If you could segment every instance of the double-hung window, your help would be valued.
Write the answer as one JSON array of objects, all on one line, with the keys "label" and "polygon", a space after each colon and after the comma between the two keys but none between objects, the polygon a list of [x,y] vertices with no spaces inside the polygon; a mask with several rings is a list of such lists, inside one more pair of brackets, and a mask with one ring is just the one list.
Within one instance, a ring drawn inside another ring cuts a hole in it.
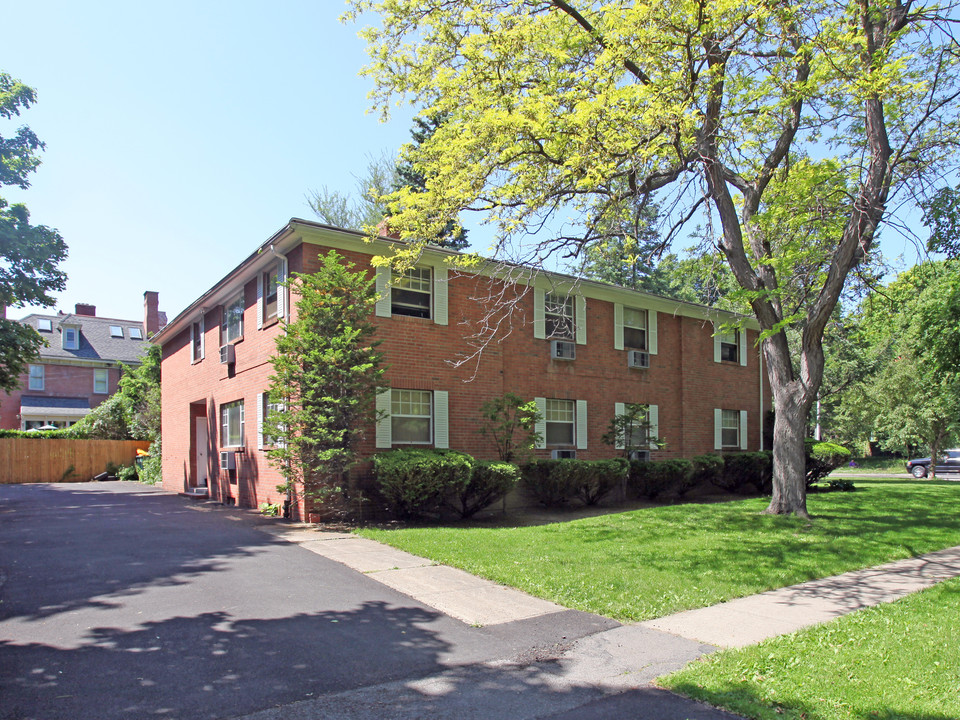
[{"label": "double-hung window", "polygon": [[648,326],[647,321],[647,311],[633,308],[624,307],[623,312],[623,344],[625,348],[640,350],[648,350],[647,330]]},{"label": "double-hung window", "polygon": [[573,340],[575,336],[574,313],[573,297],[569,295],[561,295],[547,292],[544,296],[544,317],[546,337],[554,339]]},{"label": "double-hung window", "polygon": [[263,284],[263,315],[264,321],[269,321],[277,317],[278,313],[278,268],[274,267],[263,274],[262,282]]},{"label": "double-hung window", "polygon": [[242,400],[221,405],[220,409],[221,431],[221,447],[241,447],[244,443],[244,404]]},{"label": "double-hung window", "polygon": [[79,330],[75,327],[66,327],[63,331],[62,341],[63,345],[63,349],[70,350],[75,350],[79,349]]},{"label": "double-hung window", "polygon": [[398,389],[392,389],[390,418],[392,442],[396,444],[430,444],[432,440],[432,395],[431,391]]},{"label": "double-hung window", "polygon": [[720,358],[722,361],[735,362],[739,362],[739,346],[740,342],[739,337],[739,331],[720,334]]},{"label": "double-hung window", "polygon": [[242,293],[223,307],[223,316],[221,326],[221,345],[225,345],[240,339],[243,337],[244,297]]},{"label": "double-hung window", "polygon": [[715,449],[722,450],[747,449],[747,412],[742,410],[724,409],[715,409]]},{"label": "double-hung window", "polygon": [[94,394],[108,394],[108,369],[94,369]]},{"label": "double-hung window", "polygon": [[413,267],[404,271],[402,275],[397,275],[392,279],[391,298],[391,313],[395,315],[404,315],[423,318],[431,318],[431,299],[432,277],[431,268],[425,267]]},{"label": "double-hung window", "polygon": [[571,400],[545,399],[545,440],[547,446],[572,446],[575,442],[575,401]]},{"label": "double-hung window", "polygon": [[44,390],[45,378],[45,366],[41,365],[29,365],[29,384],[28,386],[30,390]]}]

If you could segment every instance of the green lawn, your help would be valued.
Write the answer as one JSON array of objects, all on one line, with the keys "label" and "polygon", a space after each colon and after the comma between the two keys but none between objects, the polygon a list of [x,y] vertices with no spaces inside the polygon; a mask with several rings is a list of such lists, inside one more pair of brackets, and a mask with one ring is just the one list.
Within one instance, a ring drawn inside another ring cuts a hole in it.
[{"label": "green lawn", "polygon": [[906,467],[906,458],[876,457],[855,458],[857,467],[842,466],[833,472],[833,475],[862,472],[903,474],[907,472]]},{"label": "green lawn", "polygon": [[664,687],[752,718],[767,720],[861,720],[874,717],[886,720],[956,720],[960,715],[960,579],[954,579],[891,604],[871,608],[795,634],[778,637],[744,649],[721,652],[694,663],[678,673],[657,680]]},{"label": "green lawn", "polygon": [[651,508],[547,525],[527,527],[452,526],[390,530],[365,529],[359,533],[443,564],[448,564],[567,606],[627,621],[647,619],[910,556],[960,544],[960,483],[944,481],[874,481],[857,479],[857,492],[814,494],[807,499],[814,520],[759,515],[769,501],[759,498],[712,504],[688,504]]}]

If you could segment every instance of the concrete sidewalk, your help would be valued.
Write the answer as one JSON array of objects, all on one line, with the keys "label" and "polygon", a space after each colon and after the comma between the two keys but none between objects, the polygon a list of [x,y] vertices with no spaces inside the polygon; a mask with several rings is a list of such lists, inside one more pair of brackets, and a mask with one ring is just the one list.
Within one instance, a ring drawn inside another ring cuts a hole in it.
[{"label": "concrete sidewalk", "polygon": [[[642,628],[655,630],[719,648],[740,647],[827,621],[856,610],[894,600],[960,574],[960,546],[876,567],[816,580],[696,610],[687,611],[638,624]],[[274,536],[298,544],[311,551],[341,563],[465,623],[480,627],[534,618],[564,611],[563,607],[510,588],[355,535],[320,531],[309,527],[298,528],[269,526],[262,528]]]}]

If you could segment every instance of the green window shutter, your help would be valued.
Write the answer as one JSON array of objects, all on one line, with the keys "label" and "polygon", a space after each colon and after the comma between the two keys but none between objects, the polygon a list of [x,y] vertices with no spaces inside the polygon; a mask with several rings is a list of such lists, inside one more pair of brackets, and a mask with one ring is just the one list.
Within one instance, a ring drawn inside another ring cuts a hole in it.
[{"label": "green window shutter", "polygon": [[287,274],[288,262],[286,257],[280,256],[277,261],[277,281],[278,285],[277,294],[277,318],[286,320],[286,316],[288,304],[286,300],[287,296],[287,288],[282,284],[287,282]]},{"label": "green window shutter", "polygon": [[656,355],[658,351],[657,314],[656,310],[648,310],[648,352],[652,355]]},{"label": "green window shutter", "polygon": [[623,335],[623,326],[624,306],[620,303],[614,303],[614,350],[624,350]]},{"label": "green window shutter", "polygon": [[[625,449],[625,439],[622,432],[618,432],[615,444],[615,448],[620,450]],[[625,414],[625,403],[615,403],[615,418]]]},{"label": "green window shutter", "polygon": [[533,291],[534,300],[533,323],[534,337],[538,339],[543,339],[546,337],[545,330],[545,291],[535,287]]},{"label": "green window shutter", "polygon": [[257,393],[257,450],[263,450],[264,446],[264,438],[263,425],[264,421],[263,406],[264,393]]},{"label": "green window shutter", "polygon": [[375,315],[378,317],[391,317],[391,295],[389,285],[391,278],[391,270],[389,266],[381,266],[376,268],[375,289],[379,296],[375,306]]},{"label": "green window shutter", "polygon": [[746,330],[742,329],[738,332],[739,338],[739,356],[741,366],[747,366],[747,343]]},{"label": "green window shutter", "polygon": [[433,268],[434,308],[434,323],[441,325],[448,325],[448,270],[446,266],[439,265]]},{"label": "green window shutter", "polygon": [[200,328],[200,359],[203,359],[205,355],[205,315],[201,313],[199,322]]},{"label": "green window shutter", "polygon": [[546,448],[546,418],[545,420],[546,407],[545,398],[539,397],[534,398],[540,419],[535,425],[535,430],[539,437],[536,447],[540,449]]},{"label": "green window shutter", "polygon": [[714,333],[713,337],[714,345],[714,362],[721,363],[721,336],[719,328],[714,324]]},{"label": "green window shutter", "polygon": [[261,329],[263,325],[263,296],[264,292],[263,281],[263,274],[258,272],[257,279],[257,328]]},{"label": "green window shutter", "polygon": [[433,391],[434,413],[434,448],[445,449],[449,448],[448,399],[448,391]]},{"label": "green window shutter", "polygon": [[587,449],[588,434],[587,415],[587,402],[584,400],[576,400],[576,437],[577,449]]},{"label": "green window shutter", "polygon": [[586,302],[585,297],[579,294],[575,296],[575,338],[577,344],[585,345],[587,341]]},{"label": "green window shutter", "polygon": [[[648,414],[649,434],[651,438],[655,438],[659,437],[659,420],[658,405],[648,405]],[[651,441],[649,445],[649,450],[658,450],[657,442]]]},{"label": "green window shutter", "polygon": [[376,400],[377,419],[376,428],[376,437],[375,446],[379,449],[388,449],[392,447],[392,430],[390,414],[391,410],[391,397],[392,393],[390,389],[387,389],[382,392],[378,393]]},{"label": "green window shutter", "polygon": [[721,450],[723,446],[722,443],[722,409],[714,409],[715,450]]},{"label": "green window shutter", "polygon": [[743,450],[748,450],[747,417],[747,411],[740,411],[740,448]]}]

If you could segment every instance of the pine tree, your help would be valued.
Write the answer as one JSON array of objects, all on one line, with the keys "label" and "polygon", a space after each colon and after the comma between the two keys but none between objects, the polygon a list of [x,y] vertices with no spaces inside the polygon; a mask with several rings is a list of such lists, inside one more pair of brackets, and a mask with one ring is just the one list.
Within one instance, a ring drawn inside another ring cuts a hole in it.
[{"label": "pine tree", "polygon": [[281,470],[286,482],[279,489],[301,496],[309,503],[333,506],[344,497],[346,474],[358,458],[358,448],[366,430],[376,420],[375,399],[384,372],[374,336],[375,328],[371,321],[377,296],[372,279],[332,250],[322,260],[322,267],[313,274],[296,274],[291,284],[298,296],[296,321],[286,324],[286,332],[277,338],[271,380],[269,411],[264,422],[265,441],[275,445],[266,455]]}]

